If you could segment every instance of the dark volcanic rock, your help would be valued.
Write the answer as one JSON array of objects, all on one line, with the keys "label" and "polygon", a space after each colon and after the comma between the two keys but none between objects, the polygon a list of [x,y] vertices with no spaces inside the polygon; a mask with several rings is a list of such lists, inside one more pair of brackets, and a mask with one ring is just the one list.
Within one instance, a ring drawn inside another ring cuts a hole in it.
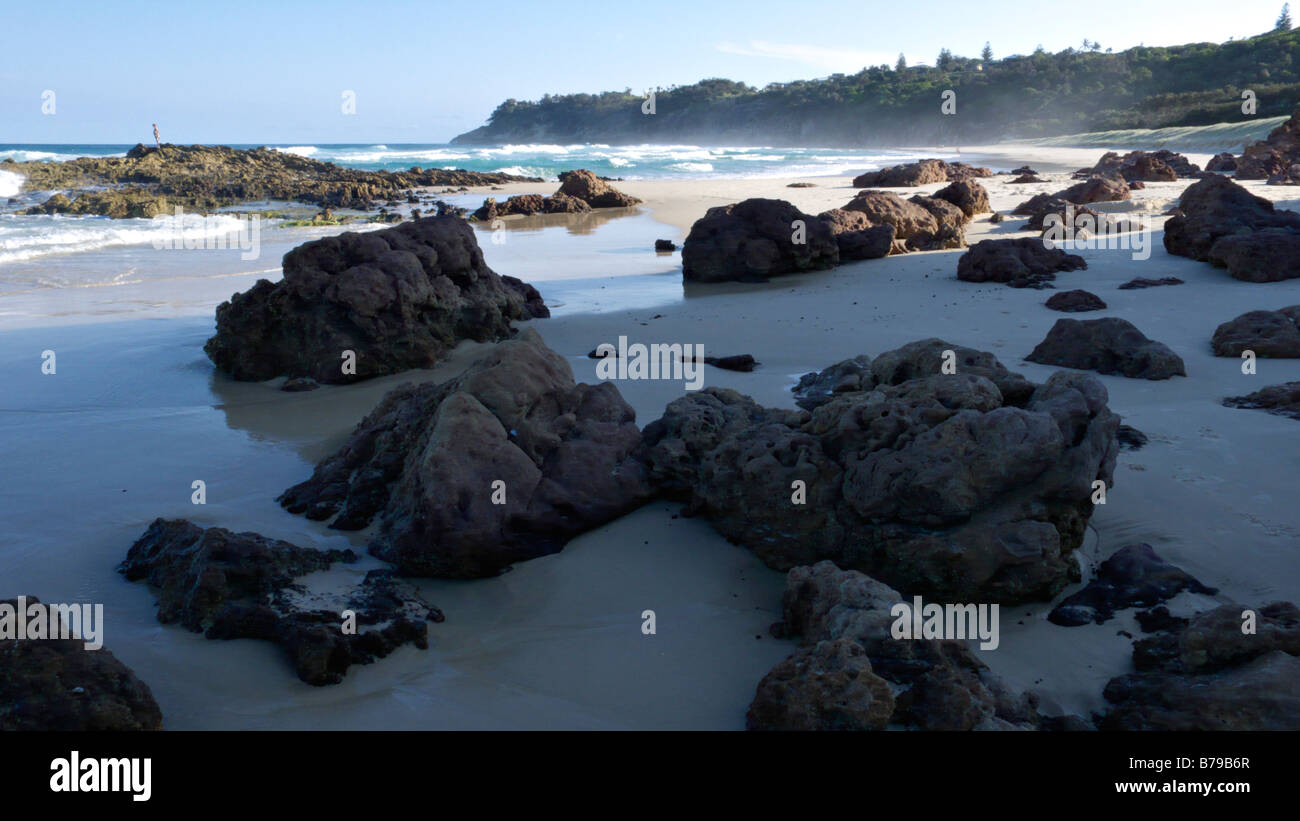
[{"label": "dark volcanic rock", "polygon": [[[511,335],[510,321],[549,315],[535,289],[513,278],[497,276],[486,264],[471,227],[461,219],[436,216],[370,233],[347,233],[306,243],[285,254],[281,282],[261,281],[217,308],[217,331],[204,348],[218,368],[243,381],[259,381],[282,375],[313,378],[325,384],[350,382],[409,369],[430,367],[462,340],[491,341]],[[344,351],[355,353],[355,374],[344,373]]]},{"label": "dark volcanic rock", "polygon": [[[762,281],[772,276],[834,267],[839,261],[838,245],[829,225],[821,219],[801,212],[788,202],[769,199],[749,199],[739,203],[711,208],[694,224],[682,247],[683,275],[685,280],[705,282],[738,281]],[[796,242],[801,232],[804,242]]]},{"label": "dark volcanic rock", "polygon": [[[162,715],[149,687],[107,649],[87,650],[83,640],[74,638],[23,639],[0,640],[0,731],[121,731],[162,729]],[[37,598],[26,595],[21,602],[23,608],[39,602]],[[11,599],[0,602],[16,609],[21,601]]]},{"label": "dark volcanic rock", "polygon": [[888,255],[892,249],[895,236],[894,226],[887,224],[875,225],[864,212],[839,209],[833,209],[817,215],[819,219],[826,223],[834,236],[839,252],[840,261],[881,258]]},{"label": "dark volcanic rock", "polygon": [[909,247],[919,250],[938,250],[965,247],[964,230],[969,219],[959,207],[945,200],[917,194],[910,198],[909,202],[920,206],[931,213],[938,227],[933,236],[927,238],[915,237],[908,242]]},{"label": "dark volcanic rock", "polygon": [[1220,325],[1213,335],[1212,346],[1216,356],[1240,357],[1244,350],[1253,351],[1256,356],[1274,358],[1300,358],[1300,304],[1275,311],[1260,310],[1248,312]]},{"label": "dark volcanic rock", "polygon": [[677,250],[677,246],[672,241],[663,239],[657,239],[654,244],[654,248],[656,252],[672,252]]},{"label": "dark volcanic rock", "polygon": [[1155,287],[1179,285],[1184,284],[1184,281],[1175,277],[1164,277],[1159,279],[1136,278],[1118,286],[1118,290],[1130,290],[1143,289]]},{"label": "dark volcanic rock", "polygon": [[1292,603],[1276,602],[1255,610],[1255,631],[1243,631],[1245,607],[1229,604],[1198,614],[1185,625],[1173,619],[1169,630],[1135,642],[1133,660],[1138,672],[1113,678],[1106,686],[1103,697],[1112,705],[1104,716],[1097,717],[1100,728],[1111,730],[1300,730],[1300,610]]},{"label": "dark volcanic rock", "polygon": [[1252,282],[1273,281],[1300,276],[1300,214],[1277,210],[1270,201],[1254,195],[1227,177],[1212,174],[1190,186],[1179,200],[1180,215],[1171,217],[1165,224],[1164,245],[1169,253],[1209,262],[1228,269],[1230,276]]},{"label": "dark volcanic rock", "polygon": [[1267,179],[1288,169],[1300,161],[1300,108],[1289,119],[1277,127],[1265,139],[1245,147],[1242,156],[1236,159],[1235,178],[1240,179]]},{"label": "dark volcanic rock", "polygon": [[1270,413],[1300,420],[1300,382],[1291,382],[1266,387],[1249,395],[1225,398],[1222,403],[1228,407],[1247,409],[1263,409]]},{"label": "dark volcanic rock", "polygon": [[721,357],[707,356],[703,359],[706,364],[726,370],[742,372],[751,372],[759,364],[751,354],[740,354]]},{"label": "dark volcanic rock", "polygon": [[1146,435],[1132,426],[1121,424],[1118,429],[1117,436],[1120,446],[1120,451],[1136,451],[1147,445],[1149,441]]},{"label": "dark volcanic rock", "polygon": [[1071,202],[1058,195],[1050,194],[1038,194],[1017,206],[1012,212],[1013,215],[1028,216],[1029,220],[1024,229],[1042,231],[1050,222],[1048,217],[1055,214],[1062,228],[1072,221],[1077,229],[1090,225],[1095,227],[1105,218],[1094,210]]},{"label": "dark volcanic rock", "polygon": [[1147,543],[1123,546],[1100,565],[1096,578],[1081,590],[1065,599],[1050,612],[1048,619],[1056,625],[1077,626],[1093,622],[1101,624],[1112,618],[1117,610],[1136,607],[1151,608],[1166,601],[1185,590],[1204,595],[1214,595],[1218,590],[1207,587],[1179,568],[1162,560]]},{"label": "dark volcanic rock", "polygon": [[992,211],[987,190],[979,183],[971,179],[956,181],[934,193],[933,197],[950,202],[960,208],[967,218],[983,213],[987,213]]},{"label": "dark volcanic rock", "polygon": [[803,375],[793,389],[796,405],[810,411],[830,401],[837,394],[870,390],[875,384],[869,357],[862,354],[852,359],[842,361],[819,372],[811,372]]},{"label": "dark volcanic rock", "polygon": [[[131,548],[118,570],[130,581],[145,580],[157,591],[159,621],[164,624],[177,623],[210,639],[256,638],[273,642],[285,649],[301,681],[317,686],[339,683],[350,665],[369,663],[408,643],[427,649],[427,621],[443,621],[442,613],[425,603],[413,588],[394,579],[389,571],[371,571],[361,584],[341,596],[331,596],[329,602],[311,601],[294,580],[311,572],[328,569],[333,563],[356,561],[351,551],[316,551],[251,533],[234,533],[221,528],[203,529],[187,521],[156,519]],[[357,633],[344,633],[344,610],[355,612]]]},{"label": "dark volcanic rock", "polygon": [[1139,182],[1174,181],[1181,177],[1192,178],[1200,176],[1200,167],[1192,163],[1183,155],[1164,149],[1155,152],[1133,151],[1121,156],[1115,152],[1107,152],[1093,168],[1081,171],[1075,176],[1116,175],[1129,182]]},{"label": "dark volcanic rock", "polygon": [[498,203],[493,197],[485,199],[483,205],[472,214],[475,220],[489,222],[500,216],[564,213],[585,213],[591,211],[591,206],[581,199],[558,193],[547,197],[534,194],[512,196],[502,203]]},{"label": "dark volcanic rock", "polygon": [[842,210],[862,212],[873,225],[891,225],[895,230],[896,250],[936,250],[964,246],[963,228],[966,219],[959,209],[945,201],[919,196],[906,201],[891,192],[869,190],[860,192]]},{"label": "dark volcanic rock", "polygon": [[1107,308],[1106,303],[1094,294],[1085,290],[1072,290],[1054,294],[1045,303],[1046,307],[1050,309],[1065,312],[1085,312],[1097,310],[1103,310]]},{"label": "dark volcanic rock", "polygon": [[1045,180],[1040,178],[1033,174],[1022,174],[1014,179],[1010,180],[1008,184],[1020,184],[1041,183],[1048,182]]},{"label": "dark volcanic rock", "polygon": [[1042,240],[1031,238],[981,240],[958,260],[957,275],[959,280],[971,282],[1002,282],[1016,288],[1032,287],[1041,288],[1054,279],[1057,272],[1079,270],[1088,267],[1082,257],[1067,253],[1058,248],[1047,248]]},{"label": "dark volcanic rock", "polygon": [[1207,164],[1206,171],[1210,172],[1227,173],[1235,172],[1237,169],[1236,157],[1230,153],[1225,152],[1215,155]]},{"label": "dark volcanic rock", "polygon": [[359,425],[338,452],[319,463],[310,479],[282,493],[279,501],[290,511],[319,520],[332,519],[334,529],[361,529],[377,518],[380,528],[369,544],[370,553],[395,564],[404,575],[471,578],[495,575],[514,563],[556,552],[575,535],[625,514],[650,498],[646,470],[637,453],[641,441],[634,414],[612,383],[576,384],[567,360],[547,347],[535,331],[529,329],[491,349],[461,375],[442,384],[405,384],[391,391]]},{"label": "dark volcanic rock", "polygon": [[964,643],[952,640],[893,638],[891,627],[896,618],[891,610],[903,600],[897,591],[859,572],[840,570],[830,561],[792,569],[787,576],[782,621],[773,627],[778,635],[803,637],[800,650],[774,668],[760,683],[747,715],[747,727],[756,730],[877,730],[889,726],[935,730],[1033,730],[1041,724],[1033,697],[1012,692]]},{"label": "dark volcanic rock", "polygon": [[911,187],[941,182],[988,177],[993,175],[990,169],[974,167],[960,162],[950,163],[936,159],[924,159],[913,163],[891,166],[877,171],[867,172],[855,178],[852,183],[855,188],[880,187]]},{"label": "dark volcanic rock", "polygon": [[[722,535],[751,549],[768,565],[779,570],[829,559],[875,575],[909,593],[956,597],[950,601],[1027,600],[1051,596],[1077,571],[1068,555],[1078,546],[1091,511],[1090,490],[1094,479],[1110,480],[1118,447],[1114,438],[1119,419],[1107,409],[1105,388],[1091,376],[1061,371],[1039,387],[1006,370],[992,355],[931,339],[882,354],[872,362],[869,381],[860,359],[800,380],[801,400],[816,407],[813,412],[764,408],[735,391],[710,387],[672,402],[662,417],[643,432],[652,473],[667,493],[688,502],[687,513],[705,515]],[[794,482],[803,482],[807,504],[797,501]],[[954,363],[957,373],[942,373],[946,361]],[[855,379],[863,391],[848,390]]]},{"label": "dark volcanic rock", "polygon": [[1097,202],[1118,201],[1132,199],[1129,187],[1123,179],[1117,176],[1096,176],[1075,185],[1057,194],[1061,198],[1076,204],[1084,204]]},{"label": "dark volcanic rock", "polygon": [[561,172],[558,176],[561,183],[557,195],[566,195],[582,201],[594,208],[625,207],[639,204],[641,200],[618,191],[593,173],[584,169]]},{"label": "dark volcanic rock", "polygon": [[1059,319],[1041,343],[1025,359],[1041,364],[1095,371],[1104,374],[1117,374],[1129,377],[1157,380],[1186,374],[1183,360],[1164,344],[1149,339],[1128,321],[1116,316],[1091,320]]}]

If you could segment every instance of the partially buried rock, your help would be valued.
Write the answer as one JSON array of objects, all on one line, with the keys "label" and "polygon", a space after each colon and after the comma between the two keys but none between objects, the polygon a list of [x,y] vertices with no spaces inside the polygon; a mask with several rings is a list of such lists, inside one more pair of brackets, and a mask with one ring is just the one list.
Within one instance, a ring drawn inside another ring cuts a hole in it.
[{"label": "partially buried rock", "polygon": [[801,403],[815,407],[813,413],[763,407],[731,389],[707,388],[674,401],[643,433],[654,478],[669,495],[687,502],[686,513],[704,515],[722,535],[753,550],[767,565],[781,570],[826,559],[873,575],[906,592],[973,600],[1021,601],[1050,597],[1078,571],[1069,554],[1079,546],[1091,511],[1090,488],[1094,480],[1113,481],[1118,419],[1107,407],[1106,390],[1091,376],[1060,371],[1040,386],[1010,372],[991,355],[932,338],[878,356],[865,372],[863,358],[834,366],[831,374],[806,376],[800,383]]},{"label": "partially buried rock", "polygon": [[[1188,623],[1172,620],[1168,630],[1135,642],[1132,660],[1138,672],[1112,678],[1102,693],[1110,706],[1105,714],[1097,717],[1099,728],[1109,730],[1222,731],[1300,731],[1300,609],[1290,602],[1275,602],[1255,609],[1231,603],[1196,615]],[[1248,614],[1254,629],[1243,630]]]},{"label": "partially buried rock", "polygon": [[1131,426],[1121,424],[1117,433],[1117,438],[1119,442],[1121,451],[1136,451],[1148,444],[1149,440],[1147,436],[1139,430]]},{"label": "partially buried rock", "polygon": [[594,208],[625,207],[639,204],[642,200],[620,192],[588,170],[580,169],[559,173],[561,185],[557,194],[575,198]]},{"label": "partially buried rock", "polygon": [[839,261],[838,247],[829,225],[816,217],[802,212],[783,200],[749,199],[739,203],[710,208],[704,217],[695,222],[682,248],[683,276],[685,280],[704,282],[738,281],[763,281],[772,276],[834,267]]},{"label": "partially buried rock", "polygon": [[1223,404],[1228,407],[1244,409],[1261,409],[1273,414],[1300,420],[1300,381],[1268,386],[1245,396],[1228,397],[1223,400]]},{"label": "partially buried rock", "polygon": [[[86,641],[76,638],[24,638],[0,639],[0,731],[107,731],[156,730],[162,728],[162,715],[149,687],[107,649],[86,649]],[[21,599],[0,601],[7,608],[29,607],[40,602],[36,597],[26,596]]]},{"label": "partially buried rock", "polygon": [[567,360],[546,346],[534,329],[492,348],[461,375],[442,384],[406,384],[390,392],[358,426],[338,452],[319,463],[310,479],[286,491],[279,500],[288,511],[331,522],[334,529],[362,529],[377,519],[380,525],[369,546],[370,553],[395,564],[404,575],[471,578],[495,575],[517,562],[557,552],[575,535],[627,513],[651,497],[646,469],[639,457],[640,436],[633,411],[612,383],[576,384]]},{"label": "partially buried rock", "polygon": [[1091,320],[1059,319],[1042,342],[1025,359],[1041,364],[1096,371],[1102,374],[1117,374],[1128,377],[1157,380],[1186,375],[1184,361],[1164,344],[1149,339],[1128,321],[1116,316]]},{"label": "partially buried rock", "polygon": [[659,239],[654,242],[654,248],[656,252],[672,252],[676,250],[677,246],[671,240]]},{"label": "partially buried rock", "polygon": [[1123,546],[1100,565],[1096,578],[1080,591],[1066,598],[1049,613],[1048,620],[1061,626],[1078,626],[1094,622],[1099,625],[1112,618],[1117,610],[1138,607],[1149,608],[1163,603],[1184,591],[1210,596],[1215,595],[1217,590],[1206,586],[1179,568],[1161,559],[1147,543]]},{"label": "partially buried rock", "polygon": [[1055,294],[1044,303],[1048,309],[1064,312],[1086,312],[1107,309],[1106,303],[1094,294],[1085,290],[1076,289]]},{"label": "partially buried rock", "polygon": [[279,376],[310,377],[322,383],[337,384],[434,365],[462,340],[493,341],[512,334],[511,321],[550,315],[534,288],[511,277],[501,277],[488,267],[468,223],[453,217],[431,217],[370,233],[346,233],[305,243],[284,255],[282,280],[276,283],[265,280],[217,307],[217,331],[204,348],[217,367],[241,381],[259,381]]},{"label": "partially buried rock", "polygon": [[1257,357],[1282,358],[1300,358],[1300,304],[1275,311],[1260,310],[1248,312],[1220,325],[1212,337],[1212,347],[1216,356],[1240,357],[1244,351],[1252,351]]},{"label": "partially buried rock", "polygon": [[1158,279],[1140,278],[1136,278],[1118,286],[1118,290],[1131,290],[1144,289],[1154,287],[1171,286],[1184,284],[1184,281],[1175,277],[1165,277]]},{"label": "partially buried rock", "polygon": [[[118,569],[130,581],[145,580],[157,591],[159,620],[163,624],[177,623],[210,639],[256,638],[273,642],[284,648],[301,680],[316,686],[339,683],[350,665],[369,663],[408,643],[427,649],[427,621],[443,621],[442,613],[425,603],[413,588],[394,579],[389,571],[371,571],[360,584],[346,591],[313,596],[295,580],[310,573],[327,569],[336,562],[355,562],[352,551],[319,551],[249,533],[236,533],[220,528],[203,529],[185,520],[156,519],[133,546]],[[346,632],[342,611],[351,609],[356,615],[356,632]]]},{"label": "partially buried rock", "polygon": [[1016,288],[1035,288],[1050,287],[1047,283],[1053,281],[1057,272],[1080,270],[1088,267],[1082,257],[1068,253],[1058,248],[1048,248],[1042,240],[1031,238],[981,240],[958,259],[957,278],[968,282],[1001,282]]},{"label": "partially buried rock", "polygon": [[[888,727],[934,730],[1034,730],[1042,724],[1033,697],[1011,691],[963,641],[894,636],[895,607],[910,604],[895,590],[859,572],[841,570],[827,560],[814,565],[794,568],[787,574],[782,621],[772,628],[777,635],[802,638],[801,648],[767,674],[759,684],[747,714],[747,727],[752,730],[879,730]],[[970,637],[977,638],[975,625],[971,625]]]},{"label": "partially buried rock", "polygon": [[320,384],[315,380],[308,377],[295,377],[285,381],[281,387],[281,390],[287,392],[303,392],[315,390],[320,388]]}]

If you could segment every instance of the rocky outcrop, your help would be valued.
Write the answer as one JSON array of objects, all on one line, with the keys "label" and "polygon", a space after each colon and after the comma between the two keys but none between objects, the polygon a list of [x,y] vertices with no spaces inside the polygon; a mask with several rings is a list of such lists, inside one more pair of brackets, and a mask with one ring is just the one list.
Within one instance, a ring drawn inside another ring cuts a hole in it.
[{"label": "rocky outcrop", "polygon": [[1212,347],[1216,356],[1238,357],[1246,350],[1252,351],[1257,357],[1280,358],[1300,358],[1300,304],[1275,311],[1260,310],[1248,312],[1220,325],[1212,337]]},{"label": "rocky outcrop", "polygon": [[583,169],[560,172],[559,177],[561,184],[556,196],[564,195],[584,202],[592,208],[626,207],[639,204],[642,200],[620,192],[590,171]]},{"label": "rocky outcrop", "polygon": [[737,281],[763,281],[772,276],[834,267],[839,261],[838,246],[830,225],[818,218],[800,211],[788,202],[769,199],[749,199],[739,203],[710,208],[703,218],[695,222],[682,247],[683,280],[704,282]]},{"label": "rocky outcrop", "polygon": [[934,183],[988,177],[993,175],[989,169],[974,167],[961,162],[951,163],[936,159],[925,159],[914,163],[895,165],[876,171],[867,172],[855,178],[851,184],[857,188],[880,187],[912,187]]},{"label": "rocky outcrop", "polygon": [[149,219],[170,213],[169,204],[165,195],[158,194],[137,186],[125,186],[117,189],[74,192],[75,198],[71,199],[61,193],[55,194],[40,205],[29,208],[22,212],[29,215],[40,214],[98,215],[118,219],[132,218]]},{"label": "rocky outcrop", "polygon": [[[133,546],[118,569],[129,581],[147,581],[158,597],[157,619],[164,624],[177,623],[210,639],[256,638],[276,643],[287,653],[301,681],[317,686],[338,683],[352,664],[367,664],[405,644],[427,649],[427,621],[443,621],[442,613],[425,603],[414,588],[394,578],[389,571],[371,571],[359,585],[344,592],[313,596],[294,580],[313,572],[328,569],[333,563],[356,561],[351,551],[319,551],[249,533],[236,533],[220,528],[203,529],[185,520],[156,519]],[[343,611],[354,613],[356,632],[350,632]]]},{"label": "rocky outcrop", "polygon": [[869,190],[858,193],[843,209],[863,213],[873,225],[891,225],[895,232],[895,247],[897,251],[934,250],[964,246],[964,226],[966,219],[959,209],[946,201],[918,196],[906,201],[891,192]]},{"label": "rocky outcrop", "polygon": [[981,240],[958,260],[957,275],[959,280],[971,282],[996,282],[1005,283],[1014,288],[1035,288],[1052,287],[1048,284],[1055,279],[1055,273],[1085,269],[1087,265],[1083,258],[1056,248],[1047,248],[1042,240],[1031,238]]},{"label": "rocky outcrop", "polygon": [[1085,204],[1098,202],[1117,201],[1132,199],[1130,189],[1125,180],[1118,176],[1095,176],[1068,188],[1056,195],[1062,199],[1075,204]]},{"label": "rocky outcrop", "polygon": [[[60,213],[94,213],[115,217],[150,217],[168,207],[180,206],[189,211],[203,211],[250,202],[279,201],[305,202],[324,207],[370,210],[376,201],[393,200],[418,187],[499,185],[508,182],[542,182],[537,178],[456,170],[414,168],[401,172],[357,170],[267,148],[237,149],[221,146],[179,145],[165,144],[162,149],[138,144],[123,157],[83,157],[63,162],[7,163],[5,168],[25,176],[25,188],[32,191],[61,190],[75,195],[53,204]],[[121,209],[122,198],[141,202],[144,210]],[[40,208],[52,207],[49,201]]]},{"label": "rocky outcrop", "polygon": [[494,347],[457,378],[438,384],[405,384],[387,394],[338,451],[318,464],[310,479],[286,491],[278,501],[291,512],[331,522],[331,527],[353,531],[379,521],[368,550],[406,575],[468,578],[492,576],[518,562],[559,551],[573,536],[629,512],[651,496],[646,469],[638,457],[640,437],[633,412],[612,383],[576,384],[567,360],[547,347],[536,332],[529,329]]},{"label": "rocky outcrop", "polygon": [[1128,377],[1157,380],[1186,375],[1183,360],[1164,344],[1149,339],[1128,321],[1116,316],[1090,320],[1060,319],[1025,360],[1040,364],[1096,371],[1102,374],[1117,374]]},{"label": "rocky outcrop", "polygon": [[[1109,482],[1118,448],[1114,438],[1119,419],[1106,407],[1106,391],[1094,378],[1062,371],[1040,386],[1008,371],[991,355],[931,338],[879,355],[865,372],[865,356],[801,380],[804,404],[814,406],[813,412],[765,408],[733,390],[708,388],[676,400],[644,432],[648,463],[665,492],[687,503],[687,514],[703,514],[722,535],[751,549],[769,566],[782,570],[827,559],[870,574],[908,593],[957,597],[945,600],[1019,601],[1049,597],[1078,571],[1068,556],[1078,546],[1091,511],[1090,484],[1099,478]],[[945,374],[945,361],[957,369]]]},{"label": "rocky outcrop", "polygon": [[1134,151],[1121,155],[1116,152],[1106,152],[1094,167],[1076,172],[1075,177],[1107,176],[1111,175],[1118,176],[1129,182],[1139,181],[1152,182],[1175,181],[1179,178],[1193,178],[1201,176],[1201,169],[1182,154],[1163,149],[1154,152]]},{"label": "rocky outcrop", "polygon": [[1189,187],[1182,195],[1179,202],[1180,213],[1165,222],[1164,245],[1169,253],[1209,262],[1226,269],[1235,278],[1253,282],[1275,281],[1300,276],[1300,213],[1276,210],[1272,202],[1254,195],[1227,177],[1211,174]]},{"label": "rocky outcrop", "polygon": [[1094,294],[1085,290],[1071,290],[1054,294],[1044,303],[1048,309],[1064,312],[1084,312],[1107,309],[1106,303]]},{"label": "rocky outcrop", "polygon": [[1224,152],[1213,156],[1207,164],[1206,169],[1207,172],[1230,173],[1237,171],[1237,164],[1235,156],[1230,153]]},{"label": "rocky outcrop", "polygon": [[841,261],[872,259],[883,257],[889,254],[894,245],[895,233],[894,227],[888,224],[876,225],[863,212],[846,210],[837,208],[819,214],[818,218],[828,225],[835,239]]},{"label": "rocky outcrop", "polygon": [[782,621],[772,628],[780,636],[803,638],[800,649],[766,675],[759,685],[746,717],[749,730],[877,730],[889,727],[935,730],[1036,730],[1040,723],[1033,698],[1011,691],[966,644],[954,640],[894,638],[892,626],[896,618],[891,609],[904,600],[897,591],[861,573],[840,568],[824,560],[812,566],[795,567],[787,575]]},{"label": "rocky outcrop", "polygon": [[1278,126],[1264,139],[1245,147],[1242,156],[1236,159],[1235,178],[1240,180],[1255,179],[1266,179],[1287,172],[1290,167],[1300,162],[1300,108],[1290,118]]},{"label": "rocky outcrop", "polygon": [[972,179],[965,179],[956,181],[934,193],[933,197],[939,199],[947,201],[957,206],[968,219],[982,213],[988,213],[992,211],[987,190],[980,184]]},{"label": "rocky outcrop", "polygon": [[1223,400],[1224,406],[1245,409],[1261,409],[1273,414],[1300,420],[1300,382],[1289,382],[1277,385],[1269,386],[1245,396],[1228,397]]},{"label": "rocky outcrop", "polygon": [[1122,547],[1101,564],[1094,579],[1081,590],[1066,598],[1049,613],[1048,618],[1054,625],[1077,626],[1092,623],[1101,624],[1111,619],[1118,610],[1137,607],[1150,608],[1161,604],[1184,591],[1210,596],[1215,595],[1217,590],[1206,586],[1184,571],[1160,558],[1149,544],[1139,543]]},{"label": "rocky outcrop", "polygon": [[534,194],[512,196],[500,204],[493,198],[485,199],[483,205],[473,213],[473,218],[478,221],[489,222],[501,216],[517,215],[526,216],[537,214],[568,213],[585,213],[593,210],[586,202],[577,198],[558,193],[547,197]]},{"label": "rocky outcrop", "polygon": [[[1112,679],[1103,690],[1110,707],[1097,723],[1106,730],[1239,730],[1243,731],[1300,730],[1300,609],[1291,603],[1277,602],[1256,609],[1230,604],[1197,615],[1186,624],[1173,622],[1169,629],[1134,643],[1133,661],[1137,672]],[[1247,612],[1254,614],[1253,630],[1245,630]]]},{"label": "rocky outcrop", "polygon": [[259,381],[279,376],[310,377],[322,383],[345,383],[435,364],[463,339],[485,342],[504,338],[512,334],[511,321],[550,315],[536,290],[516,279],[497,275],[485,262],[470,225],[454,217],[432,217],[369,233],[346,233],[306,243],[284,255],[282,280],[276,283],[265,280],[217,307],[217,332],[204,349],[218,368],[243,381]]},{"label": "rocky outcrop", "polygon": [[[83,640],[75,638],[15,639],[0,640],[0,731],[107,731],[156,730],[162,728],[162,715],[149,687],[106,648],[87,650]],[[0,603],[12,608],[40,603],[36,597],[26,596],[20,600],[10,599]]]}]

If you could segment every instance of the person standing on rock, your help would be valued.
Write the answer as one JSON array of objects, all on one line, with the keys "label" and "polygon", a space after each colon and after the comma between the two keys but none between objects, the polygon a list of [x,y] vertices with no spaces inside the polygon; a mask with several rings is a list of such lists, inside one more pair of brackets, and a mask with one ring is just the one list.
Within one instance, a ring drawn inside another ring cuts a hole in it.
[{"label": "person standing on rock", "polygon": [[153,133],[158,150],[161,156],[162,152],[159,130],[157,125],[155,122],[153,125]]}]

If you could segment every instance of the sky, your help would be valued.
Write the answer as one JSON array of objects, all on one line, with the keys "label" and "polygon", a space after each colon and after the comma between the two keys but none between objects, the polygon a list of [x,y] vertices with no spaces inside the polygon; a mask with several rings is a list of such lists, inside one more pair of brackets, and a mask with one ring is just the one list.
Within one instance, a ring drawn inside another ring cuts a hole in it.
[{"label": "sky", "polygon": [[1236,0],[1227,14],[1222,0],[1101,0],[1033,5],[1022,0],[944,0],[902,3],[892,0],[720,1],[716,0],[409,2],[203,0],[83,2],[40,1],[7,3],[0,20],[0,143],[150,143],[155,121],[165,142],[288,144],[441,142],[482,124],[500,101],[537,99],[543,95],[686,85],[707,77],[723,77],[756,85],[854,72],[866,65],[893,64],[902,51],[910,64],[933,63],[941,48],[976,57],[988,40],[996,57],[1080,46],[1085,38],[1118,51],[1140,44],[1155,46],[1248,37],[1271,29],[1283,4],[1274,0]]}]

